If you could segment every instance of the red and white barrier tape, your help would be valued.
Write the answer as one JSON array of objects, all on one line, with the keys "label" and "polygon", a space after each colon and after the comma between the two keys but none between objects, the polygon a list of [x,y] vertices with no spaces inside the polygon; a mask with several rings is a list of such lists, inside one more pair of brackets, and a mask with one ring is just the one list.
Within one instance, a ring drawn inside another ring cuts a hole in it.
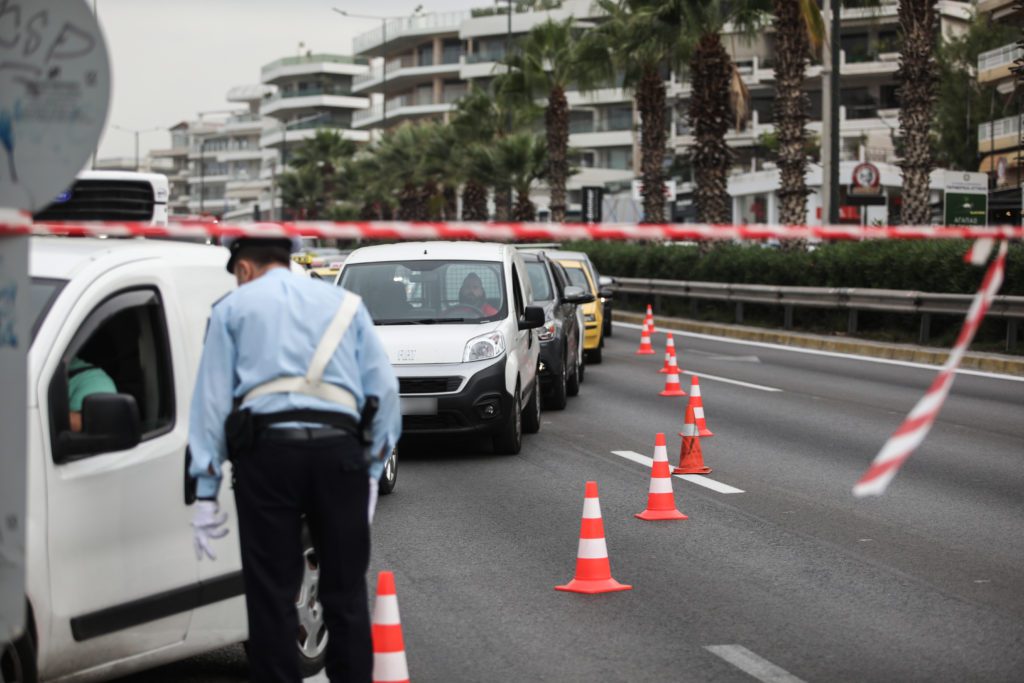
[{"label": "red and white barrier tape", "polygon": [[353,222],[273,222],[230,224],[211,222],[171,223],[165,226],[126,222],[37,223],[31,226],[0,219],[0,233],[29,233],[42,235],[174,237],[202,240],[206,237],[247,235],[262,236],[301,236],[331,239],[470,240],[500,241],[633,240],[754,240],[777,239],[866,240],[893,239],[1024,239],[1024,226],[973,227],[907,226],[895,227],[849,226],[715,225],[689,224],[597,224],[357,221]]},{"label": "red and white barrier tape", "polygon": [[[883,494],[899,469],[926,437],[940,412],[952,386],[956,371],[963,357],[1003,281],[1008,246],[1005,241],[1000,243],[997,255],[987,269],[980,289],[973,300],[963,326],[947,360],[924,396],[915,406],[904,421],[883,446],[869,468],[853,488],[854,495],[858,497]],[[993,245],[990,240],[978,240],[967,255],[968,260],[978,265],[982,265],[990,253]]]}]

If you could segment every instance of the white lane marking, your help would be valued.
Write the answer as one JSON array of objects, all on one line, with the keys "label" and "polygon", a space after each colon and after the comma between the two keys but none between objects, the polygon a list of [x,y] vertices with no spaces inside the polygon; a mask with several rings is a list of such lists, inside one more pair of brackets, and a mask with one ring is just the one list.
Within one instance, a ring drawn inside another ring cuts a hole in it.
[{"label": "white lane marking", "polygon": [[[676,474],[675,477],[704,487],[723,494],[745,493],[745,491],[737,488],[709,478],[704,475],[682,475]],[[652,458],[632,451],[610,451],[614,454],[650,468],[652,465]]]},{"label": "white lane marking", "polygon": [[[658,332],[671,332],[676,335],[734,344],[759,347],[791,352],[869,362],[936,371],[940,366],[913,362],[867,356],[776,344],[703,334],[668,328],[658,328]],[[962,368],[958,368],[955,373],[959,374],[1018,382],[1024,382],[1024,376],[1001,374]],[[640,325],[616,321],[614,324],[627,328],[640,329]]]},{"label": "white lane marking", "polygon": [[326,675],[324,671],[322,671],[313,676],[303,679],[303,683],[329,683],[329,680]]},{"label": "white lane marking", "polygon": [[762,658],[741,645],[731,644],[705,646],[706,649],[753,677],[765,683],[804,683],[801,679],[791,674],[787,671]]},{"label": "white lane marking", "polygon": [[695,376],[701,379],[708,379],[722,382],[767,392],[782,392],[783,390],[778,388],[762,385],[746,382],[700,372],[684,371],[681,374]]}]

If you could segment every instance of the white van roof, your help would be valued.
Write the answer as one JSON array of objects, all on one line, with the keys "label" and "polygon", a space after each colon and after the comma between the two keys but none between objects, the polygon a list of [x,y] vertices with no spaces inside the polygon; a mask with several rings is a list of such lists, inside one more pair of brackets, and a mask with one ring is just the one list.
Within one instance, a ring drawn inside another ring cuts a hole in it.
[{"label": "white van roof", "polygon": [[226,265],[228,258],[227,250],[219,246],[160,240],[110,238],[110,239],[49,236],[41,236],[30,239],[29,270],[32,277],[69,279],[89,264],[101,260],[108,260],[112,266],[153,258],[171,259],[197,265]]},{"label": "white van roof", "polygon": [[507,244],[497,243],[462,241],[423,241],[421,242],[405,242],[365,247],[353,251],[346,260],[345,266],[354,264],[393,261],[430,260],[454,260],[503,261],[513,248]]}]

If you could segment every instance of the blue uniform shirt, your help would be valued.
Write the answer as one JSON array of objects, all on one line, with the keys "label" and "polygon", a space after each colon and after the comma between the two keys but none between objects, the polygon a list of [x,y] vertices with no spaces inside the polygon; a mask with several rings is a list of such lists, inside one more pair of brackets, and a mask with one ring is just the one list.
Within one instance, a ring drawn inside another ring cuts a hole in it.
[{"label": "blue uniform shirt", "polygon": [[[198,497],[214,497],[219,489],[226,452],[224,424],[236,397],[242,397],[259,385],[282,376],[305,376],[315,349],[347,292],[341,288],[293,274],[286,268],[273,268],[257,279],[237,288],[213,307],[191,406],[189,440],[192,456],[191,475],[198,478]],[[373,424],[373,453],[390,452],[400,436],[401,422],[397,380],[366,307],[361,306],[325,370],[322,381],[345,388],[353,394],[361,410],[367,396],[377,396],[381,404]],[[352,413],[342,406],[300,393],[262,395],[243,405],[258,414],[305,408]],[[379,477],[385,462],[376,460],[369,471],[370,477]]]}]

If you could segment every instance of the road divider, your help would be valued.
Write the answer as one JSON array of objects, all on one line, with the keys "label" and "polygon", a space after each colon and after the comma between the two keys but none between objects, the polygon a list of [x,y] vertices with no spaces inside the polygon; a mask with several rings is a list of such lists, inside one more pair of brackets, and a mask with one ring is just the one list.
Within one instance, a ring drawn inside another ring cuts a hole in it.
[{"label": "road divider", "polygon": [[691,408],[700,437],[710,437],[715,436],[707,426],[701,391],[699,383],[699,377],[695,374],[691,373],[692,377],[690,398],[687,408],[687,417]]},{"label": "road divider", "polygon": [[679,460],[679,465],[673,470],[673,474],[699,475],[711,473],[712,469],[705,465],[700,444],[700,433],[695,418],[695,408],[691,405],[686,408],[683,431],[679,433],[682,438]]},{"label": "road divider", "polygon": [[666,349],[663,367],[658,371],[662,374],[673,374],[679,371],[673,335],[671,332],[666,334]]},{"label": "road divider", "polygon": [[382,571],[378,573],[377,592],[372,618],[372,634],[374,658],[372,677],[373,683],[409,683],[409,675],[399,611],[394,576],[391,571]]},{"label": "road divider", "polygon": [[586,486],[575,572],[574,578],[567,584],[554,587],[560,591],[594,594],[630,590],[632,586],[619,583],[611,576],[609,560],[598,494],[598,487],[596,481],[587,481]]},{"label": "road divider", "polygon": [[765,683],[804,683],[801,679],[791,674],[784,669],[759,656],[743,646],[734,644],[716,645],[705,646],[705,649],[719,657],[753,677]]},{"label": "road divider", "polygon": [[654,457],[652,462],[647,505],[644,511],[635,515],[639,519],[650,521],[685,520],[689,518],[680,512],[676,506],[667,452],[666,442],[664,433],[657,433],[655,440]]},{"label": "road divider", "polygon": [[649,334],[653,334],[656,332],[654,321],[654,316],[651,304],[647,304],[647,306],[644,323],[647,325]]},{"label": "road divider", "polygon": [[[745,490],[737,488],[702,475],[677,475],[675,477],[690,483],[692,483],[722,494],[734,494],[745,493]],[[651,467],[653,460],[649,457],[633,451],[623,450],[615,450],[610,453],[645,466]]]},{"label": "road divider", "polygon": [[645,321],[642,327],[641,332],[640,345],[634,355],[652,355],[656,353],[651,343],[650,329],[646,321]]}]

